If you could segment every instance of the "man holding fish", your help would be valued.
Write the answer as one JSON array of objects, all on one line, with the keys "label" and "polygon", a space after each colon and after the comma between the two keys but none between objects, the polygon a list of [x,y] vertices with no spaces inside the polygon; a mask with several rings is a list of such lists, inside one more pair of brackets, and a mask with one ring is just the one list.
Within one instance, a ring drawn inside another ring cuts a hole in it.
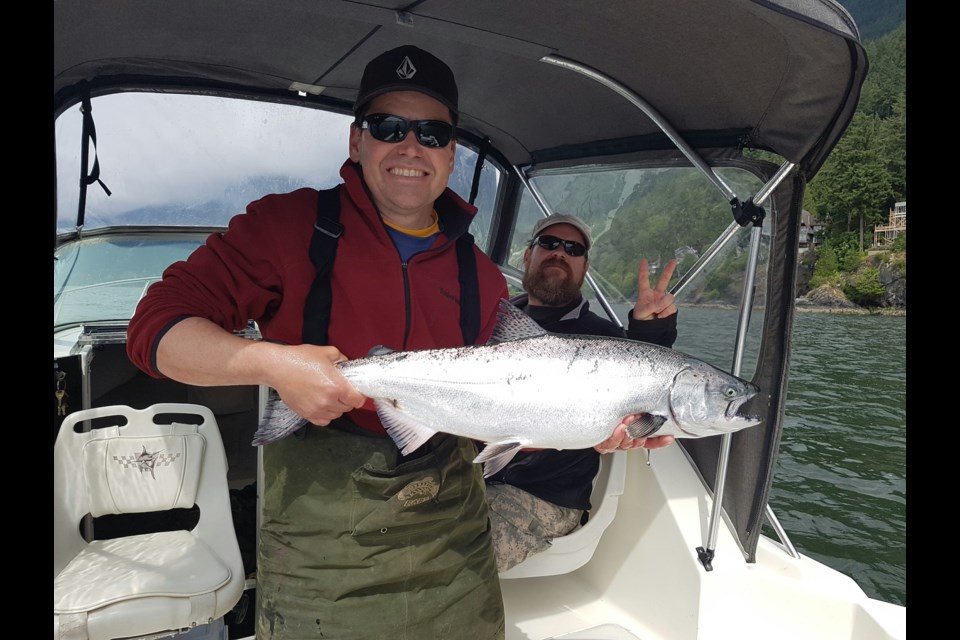
[{"label": "man holding fish", "polygon": [[[567,214],[554,214],[535,223],[524,257],[523,293],[510,300],[545,329],[554,333],[623,337],[668,347],[672,347],[677,335],[677,306],[667,288],[677,263],[671,259],[661,273],[655,286],[651,288],[647,260],[641,260],[638,277],[638,298],[628,317],[627,331],[593,312],[580,292],[589,267],[588,253],[592,242],[589,226],[578,217]],[[501,470],[487,478],[487,492],[498,571],[506,571],[532,555],[549,547],[551,539],[568,534],[578,526],[589,509],[593,481],[599,469],[599,454],[638,447],[653,449],[667,446],[674,441],[673,435],[632,439],[621,422],[610,438],[590,449],[524,451],[518,454]]]},{"label": "man holding fish", "polygon": [[[257,639],[356,638],[409,637],[503,639],[503,606],[492,549],[481,466],[472,464],[477,451],[471,439],[440,433],[411,455],[401,455],[364,396],[339,373],[337,363],[363,356],[376,344],[405,350],[461,346],[467,342],[461,324],[461,244],[476,210],[446,186],[454,165],[459,92],[451,69],[432,54],[409,45],[377,55],[367,66],[360,83],[338,197],[340,234],[329,279],[330,303],[327,342],[310,344],[305,337],[315,319],[306,306],[317,272],[309,253],[318,215],[318,190],[308,189],[264,197],[233,218],[226,233],[216,233],[186,261],[172,265],[144,297],[128,329],[128,352],[133,362],[149,374],[195,385],[269,385],[295,413],[317,426],[263,447],[262,513],[258,554]],[[484,343],[494,331],[500,300],[508,296],[506,282],[496,265],[471,243],[465,255],[475,269],[470,297],[478,309],[475,342]],[[250,341],[233,334],[255,319],[264,340]]]}]

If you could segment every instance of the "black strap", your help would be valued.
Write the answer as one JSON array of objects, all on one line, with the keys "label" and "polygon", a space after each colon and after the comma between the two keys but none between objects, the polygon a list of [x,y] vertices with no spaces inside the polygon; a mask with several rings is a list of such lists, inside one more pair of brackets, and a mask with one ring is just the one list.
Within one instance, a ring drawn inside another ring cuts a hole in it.
[{"label": "black strap", "polygon": [[[87,185],[98,182],[108,197],[113,194],[100,179],[100,172],[99,161],[96,149],[96,132],[92,112],[91,98],[89,88],[84,83],[81,107],[82,121],[81,158],[79,194],[77,220],[76,227],[83,227],[84,223]],[[94,148],[94,163],[91,170],[89,166],[89,155],[91,142]]]},{"label": "black strap", "polygon": [[486,156],[491,142],[489,138],[484,138],[479,148],[479,154],[476,160],[474,172],[468,201],[471,205],[475,204],[475,200],[478,193],[480,179]]},{"label": "black strap", "polygon": [[[459,272],[461,311],[461,329],[465,344],[470,345],[474,344],[479,333],[480,310],[479,305],[479,285],[475,257],[473,250],[474,238],[470,233],[465,233],[457,240],[457,252]],[[487,152],[490,146],[490,138],[485,138],[480,146],[480,150],[476,163],[468,202],[473,205],[478,194],[480,180]]]},{"label": "black strap", "polygon": [[[305,344],[327,345],[332,299],[330,277],[339,239],[344,231],[339,221],[340,213],[339,185],[330,189],[318,191],[317,216],[309,251],[311,260],[316,270],[316,274],[305,302],[302,335]],[[473,236],[466,231],[456,241],[461,312],[460,323],[464,344],[470,345],[475,343],[480,329],[479,285]]]},{"label": "black strap", "polygon": [[465,232],[456,240],[456,249],[458,265],[458,276],[460,288],[460,323],[464,344],[471,345],[475,343],[479,333],[480,311],[479,301],[480,297],[476,260],[474,252],[474,238],[469,232]]},{"label": "black strap", "polygon": [[309,251],[311,260],[316,269],[316,274],[305,302],[302,334],[303,342],[308,344],[327,345],[332,299],[330,276],[337,248],[338,241],[343,232],[343,226],[339,223],[340,209],[339,185],[330,189],[318,191],[317,208],[317,218]]}]

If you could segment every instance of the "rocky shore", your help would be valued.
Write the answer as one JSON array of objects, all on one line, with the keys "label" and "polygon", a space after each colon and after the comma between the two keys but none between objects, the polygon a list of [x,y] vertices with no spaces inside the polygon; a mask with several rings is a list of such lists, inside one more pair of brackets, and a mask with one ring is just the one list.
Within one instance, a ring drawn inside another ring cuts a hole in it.
[{"label": "rocky shore", "polygon": [[[797,312],[809,312],[843,314],[899,316],[906,316],[906,254],[876,251],[871,253],[861,264],[857,272],[845,274],[839,286],[827,284],[811,289],[810,284],[816,265],[816,256],[812,251],[802,255],[798,275],[796,307]],[[878,304],[874,307],[867,307],[856,304],[849,299],[841,287],[845,288],[856,280],[865,269],[874,269],[874,278],[878,278],[884,292],[876,298]]]},{"label": "rocky shore", "polygon": [[796,312],[826,313],[837,314],[862,315],[906,316],[906,307],[889,306],[872,308],[860,306],[850,301],[839,288],[829,285],[824,285],[810,291],[805,295],[797,298],[795,304]]}]

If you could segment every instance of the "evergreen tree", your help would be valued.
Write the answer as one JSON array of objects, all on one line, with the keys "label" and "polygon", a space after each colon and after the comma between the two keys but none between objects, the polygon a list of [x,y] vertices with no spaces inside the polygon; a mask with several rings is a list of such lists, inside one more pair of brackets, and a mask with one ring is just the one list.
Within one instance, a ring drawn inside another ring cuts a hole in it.
[{"label": "evergreen tree", "polygon": [[867,226],[886,222],[886,213],[895,198],[892,186],[892,180],[882,153],[882,121],[875,116],[858,112],[854,116],[850,126],[825,163],[819,174],[810,184],[809,197],[816,203],[811,207],[818,219],[828,224],[831,228],[842,231],[859,231]]},{"label": "evergreen tree", "polygon": [[864,83],[858,108],[847,130],[809,187],[804,206],[834,231],[854,231],[860,234],[860,249],[870,242],[862,236],[872,235],[872,226],[887,223],[887,212],[895,202],[906,200],[906,29],[904,20],[899,27],[878,40],[865,44],[870,64],[869,73]]},{"label": "evergreen tree", "polygon": [[862,89],[858,111],[884,118],[891,118],[894,114],[895,104],[901,94],[905,94],[906,88],[906,24],[904,21],[893,31],[877,40],[864,43],[870,67]]},{"label": "evergreen tree", "polygon": [[839,262],[835,251],[828,243],[820,248],[818,257],[810,283],[811,290],[826,284],[836,284],[839,280]]},{"label": "evergreen tree", "polygon": [[907,197],[906,176],[906,93],[904,89],[897,97],[893,104],[893,116],[882,121],[880,135],[881,145],[880,150],[881,158],[890,176],[891,188],[896,201],[905,201]]}]

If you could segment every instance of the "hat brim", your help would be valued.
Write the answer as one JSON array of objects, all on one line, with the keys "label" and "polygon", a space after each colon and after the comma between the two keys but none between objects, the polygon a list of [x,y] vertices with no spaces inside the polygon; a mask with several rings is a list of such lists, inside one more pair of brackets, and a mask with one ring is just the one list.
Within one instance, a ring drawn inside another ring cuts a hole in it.
[{"label": "hat brim", "polygon": [[357,101],[354,106],[354,113],[357,114],[371,101],[375,98],[384,94],[396,91],[415,91],[426,95],[436,100],[445,106],[455,115],[459,116],[459,112],[455,105],[451,104],[446,98],[435,92],[420,86],[411,85],[408,83],[399,82],[381,86],[364,97],[362,101]]},{"label": "hat brim", "polygon": [[565,224],[574,228],[577,229],[583,238],[585,247],[589,250],[592,245],[592,239],[588,229],[585,227],[585,223],[580,223],[567,219],[551,220],[550,223],[536,229],[532,236],[531,240],[536,237],[542,234],[552,227],[561,224]]}]

